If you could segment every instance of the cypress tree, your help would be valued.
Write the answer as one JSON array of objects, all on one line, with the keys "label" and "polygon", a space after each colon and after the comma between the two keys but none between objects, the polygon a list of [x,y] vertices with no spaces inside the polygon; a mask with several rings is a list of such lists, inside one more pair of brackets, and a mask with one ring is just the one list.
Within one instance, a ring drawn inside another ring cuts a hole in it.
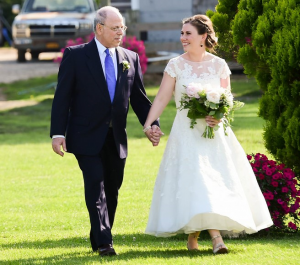
[{"label": "cypress tree", "polygon": [[[293,168],[299,175],[300,171],[300,0],[249,0],[231,1],[235,3],[238,2],[235,14],[227,8],[223,8],[228,1],[223,0],[219,0],[216,13],[208,12],[208,14],[217,25],[216,29],[219,36],[227,36],[229,30],[232,39],[223,42],[220,38],[220,48],[228,53],[228,48],[224,47],[229,42],[231,49],[237,51],[234,55],[239,63],[243,65],[247,75],[254,76],[263,92],[264,92],[259,104],[259,115],[265,119],[266,123],[264,130],[264,139],[267,150],[273,155],[276,160],[283,162],[287,166]],[[219,26],[222,17],[227,19],[223,19],[224,27]],[[221,32],[224,30],[228,32]]]}]

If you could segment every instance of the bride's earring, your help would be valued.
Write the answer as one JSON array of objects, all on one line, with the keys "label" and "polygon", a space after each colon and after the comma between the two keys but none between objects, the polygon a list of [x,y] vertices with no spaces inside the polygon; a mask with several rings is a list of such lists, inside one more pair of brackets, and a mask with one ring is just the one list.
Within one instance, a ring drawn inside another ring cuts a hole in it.
[{"label": "bride's earring", "polygon": [[200,47],[203,47],[203,44],[201,42]]}]

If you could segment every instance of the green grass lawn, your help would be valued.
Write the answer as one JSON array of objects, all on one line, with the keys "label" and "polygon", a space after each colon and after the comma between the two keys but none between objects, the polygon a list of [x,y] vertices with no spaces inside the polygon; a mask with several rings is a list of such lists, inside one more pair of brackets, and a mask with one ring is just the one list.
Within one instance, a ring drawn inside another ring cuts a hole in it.
[{"label": "green grass lawn", "polygon": [[[156,175],[176,111],[174,102],[170,102],[161,118],[162,131],[166,132],[159,146],[154,148],[145,137],[135,115],[130,110],[128,118],[129,153],[126,166],[124,182],[120,192],[119,203],[113,231],[115,248],[120,256],[105,258],[101,258],[96,254],[91,252],[88,236],[89,228],[89,220],[84,200],[82,176],[74,156],[68,153],[63,159],[53,153],[49,136],[49,124],[53,90],[32,89],[55,81],[55,75],[45,79],[35,79],[9,84],[0,84],[9,99],[35,99],[39,104],[0,112],[0,189],[1,198],[0,209],[0,264],[97,264],[101,263],[114,264],[277,264],[299,264],[300,248],[298,234],[268,237],[249,236],[245,238],[227,240],[226,243],[230,250],[229,255],[213,256],[211,249],[211,243],[206,232],[202,233],[199,241],[200,251],[186,251],[186,235],[180,235],[169,238],[156,238],[144,234]],[[232,80],[233,92],[246,103],[245,107],[236,112],[233,130],[247,153],[258,152],[267,154],[263,144],[262,134],[263,120],[257,117],[259,90],[254,80]],[[149,87],[147,91],[152,100],[157,92],[157,87]]]}]

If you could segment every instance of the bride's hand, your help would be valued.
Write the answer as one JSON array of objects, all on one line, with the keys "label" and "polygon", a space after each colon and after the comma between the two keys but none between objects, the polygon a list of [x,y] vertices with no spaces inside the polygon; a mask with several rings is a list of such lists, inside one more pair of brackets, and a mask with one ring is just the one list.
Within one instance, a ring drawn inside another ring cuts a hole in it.
[{"label": "bride's hand", "polygon": [[218,120],[211,116],[206,116],[205,119],[206,122],[209,127],[214,127],[220,123],[221,121],[222,120]]},{"label": "bride's hand", "polygon": [[159,144],[160,138],[160,137],[164,135],[164,134],[160,129],[158,126],[154,125],[149,130],[145,132],[146,135],[151,142],[152,142],[153,146],[157,146]]}]

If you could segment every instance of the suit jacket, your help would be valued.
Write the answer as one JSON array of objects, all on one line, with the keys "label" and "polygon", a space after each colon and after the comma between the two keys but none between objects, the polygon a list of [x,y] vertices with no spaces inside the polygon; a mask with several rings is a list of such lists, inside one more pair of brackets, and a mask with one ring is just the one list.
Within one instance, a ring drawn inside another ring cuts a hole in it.
[{"label": "suit jacket", "polygon": [[[112,123],[113,131],[117,149],[121,158],[127,157],[127,142],[126,125],[127,115],[130,103],[140,122],[143,126],[147,117],[151,104],[146,95],[142,80],[142,74],[138,56],[136,53],[118,46],[116,51],[118,66],[118,74],[114,100],[111,102],[97,47],[94,39],[90,43],[69,47],[65,50],[58,75],[58,82],[52,106],[50,136],[57,135],[65,135],[68,152],[87,155],[94,155],[99,153],[104,143],[110,122]],[[122,60],[127,60],[130,65],[130,69],[123,71]],[[158,121],[153,122],[158,125]]]}]

